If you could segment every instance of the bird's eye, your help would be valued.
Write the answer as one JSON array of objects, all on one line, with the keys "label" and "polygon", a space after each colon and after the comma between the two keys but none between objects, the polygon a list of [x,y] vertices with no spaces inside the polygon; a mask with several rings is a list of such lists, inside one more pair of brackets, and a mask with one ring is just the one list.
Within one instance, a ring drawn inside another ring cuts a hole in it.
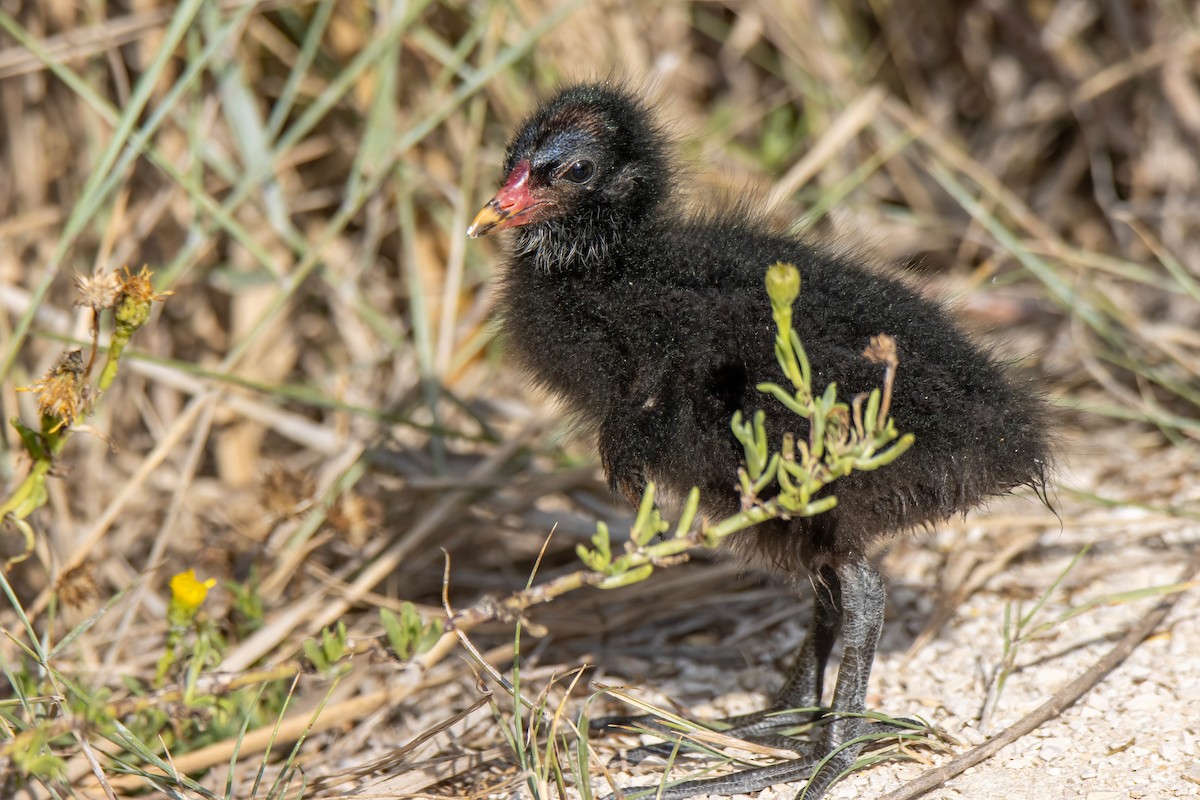
[{"label": "bird's eye", "polygon": [[590,180],[594,172],[594,166],[593,162],[586,160],[582,160],[573,163],[565,170],[564,177],[573,182],[582,184]]}]

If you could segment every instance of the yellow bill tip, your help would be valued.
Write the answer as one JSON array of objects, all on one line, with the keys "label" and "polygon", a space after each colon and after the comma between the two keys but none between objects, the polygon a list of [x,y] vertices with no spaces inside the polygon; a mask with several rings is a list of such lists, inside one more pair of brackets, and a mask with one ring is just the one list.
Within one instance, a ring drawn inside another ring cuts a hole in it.
[{"label": "yellow bill tip", "polygon": [[488,234],[509,217],[509,212],[500,208],[493,199],[487,203],[477,214],[466,231],[469,238],[477,238]]}]

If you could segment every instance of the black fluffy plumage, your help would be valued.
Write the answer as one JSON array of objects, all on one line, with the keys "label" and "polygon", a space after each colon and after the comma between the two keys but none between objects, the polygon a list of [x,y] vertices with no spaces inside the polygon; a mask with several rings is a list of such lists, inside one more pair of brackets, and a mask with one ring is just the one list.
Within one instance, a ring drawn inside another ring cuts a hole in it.
[{"label": "black fluffy plumage", "polygon": [[[773,350],[775,330],[763,284],[765,269],[778,260],[796,264],[803,278],[793,323],[807,351],[817,392],[833,381],[845,399],[880,385],[883,370],[862,355],[873,334],[888,333],[897,341],[900,362],[891,407],[898,430],[916,434],[913,448],[886,469],[850,475],[833,485],[839,504],[819,517],[766,523],[733,537],[732,549],[749,562],[775,569],[794,580],[813,575],[819,592],[809,638],[774,709],[820,705],[825,661],[839,632],[858,656],[844,657],[832,703],[833,712],[860,712],[882,619],[882,583],[866,557],[870,544],[882,537],[962,513],[1021,484],[1044,487],[1049,453],[1045,410],[1036,393],[960,332],[946,311],[894,277],[774,230],[742,207],[691,212],[679,201],[665,137],[640,99],[608,84],[567,88],[541,106],[522,126],[507,151],[504,186],[474,220],[471,236],[512,227],[514,244],[501,284],[499,304],[510,353],[538,383],[563,400],[580,423],[595,431],[610,487],[636,497],[648,478],[680,498],[695,484],[708,514],[725,515],[739,508],[735,477],[743,454],[728,425],[733,412],[765,410],[769,441],[777,443],[786,430],[805,436],[807,423],[755,388],[759,382],[783,380]],[[826,726],[823,739],[788,770],[691,782],[668,791],[669,799],[705,792],[748,791],[780,780],[807,777],[807,766],[863,731],[863,721],[840,717]],[[851,747],[810,782],[807,797],[816,799],[858,749]],[[735,732],[770,740],[772,726],[755,714],[735,724]]]}]

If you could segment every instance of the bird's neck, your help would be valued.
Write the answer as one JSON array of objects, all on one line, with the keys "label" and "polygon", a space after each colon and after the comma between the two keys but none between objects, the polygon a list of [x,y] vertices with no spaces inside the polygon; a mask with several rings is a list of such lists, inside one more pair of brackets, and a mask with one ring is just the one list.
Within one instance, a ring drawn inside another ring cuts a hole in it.
[{"label": "bird's neck", "polygon": [[536,273],[550,275],[575,274],[597,280],[615,276],[607,274],[624,259],[621,255],[644,238],[645,232],[654,226],[658,209],[650,207],[639,213],[609,214],[601,210],[576,218],[556,220],[517,229],[514,241],[514,255]]}]

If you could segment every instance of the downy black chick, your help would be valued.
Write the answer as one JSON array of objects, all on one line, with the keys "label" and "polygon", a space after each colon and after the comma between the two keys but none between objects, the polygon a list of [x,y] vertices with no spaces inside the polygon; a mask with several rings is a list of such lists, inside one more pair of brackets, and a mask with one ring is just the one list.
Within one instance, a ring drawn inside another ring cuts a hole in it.
[{"label": "downy black chick", "polygon": [[[536,382],[563,400],[580,424],[595,432],[609,487],[636,500],[648,479],[676,498],[698,485],[706,513],[725,516],[739,509],[736,474],[744,453],[729,429],[733,412],[765,410],[769,440],[777,445],[784,431],[807,435],[806,422],[754,387],[762,381],[783,382],[773,349],[775,330],[763,284],[766,267],[780,260],[799,266],[803,287],[794,309],[794,326],[809,355],[815,392],[835,381],[844,399],[880,385],[883,369],[862,356],[873,334],[888,333],[898,342],[899,365],[891,407],[898,431],[915,433],[915,445],[894,463],[877,471],[856,473],[832,485],[839,504],[819,517],[768,522],[733,536],[731,548],[741,559],[816,587],[814,612],[795,666],[770,709],[820,707],[825,666],[836,636],[843,636],[843,656],[821,738],[795,761],[667,788],[667,800],[703,793],[732,794],[808,777],[817,761],[863,733],[867,681],[883,622],[885,588],[867,552],[882,537],[946,519],[1022,484],[1044,489],[1049,452],[1044,404],[1028,386],[1008,375],[995,358],[962,334],[945,310],[892,277],[773,229],[743,207],[691,211],[680,202],[666,138],[641,99],[613,85],[571,86],[541,105],[521,127],[506,151],[503,185],[470,225],[471,238],[511,228],[513,246],[500,282],[499,307],[509,353]],[[806,799],[817,800],[862,748],[844,747],[807,785]],[[774,720],[759,714],[737,719],[731,733],[777,743],[771,732],[795,719]]]}]

